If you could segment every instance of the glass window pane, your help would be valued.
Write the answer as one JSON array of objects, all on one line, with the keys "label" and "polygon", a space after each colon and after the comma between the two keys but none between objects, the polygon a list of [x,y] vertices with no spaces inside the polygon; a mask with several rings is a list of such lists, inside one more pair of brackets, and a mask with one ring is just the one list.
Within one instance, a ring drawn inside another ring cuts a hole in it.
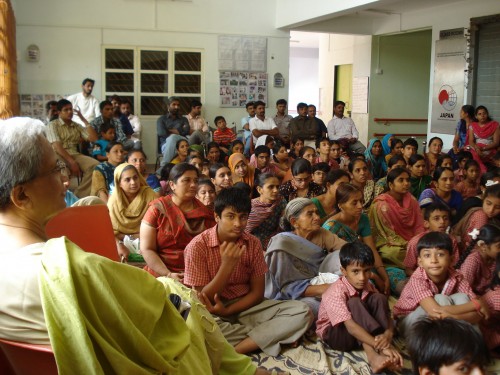
[{"label": "glass window pane", "polygon": [[201,53],[197,52],[175,52],[175,70],[180,71],[201,71]]},{"label": "glass window pane", "polygon": [[105,65],[106,69],[134,69],[134,50],[114,49],[105,49]]},{"label": "glass window pane", "polygon": [[105,91],[108,92],[118,93],[123,92],[134,92],[134,73],[115,73],[107,72],[105,80]]},{"label": "glass window pane", "polygon": [[156,115],[160,116],[166,112],[167,105],[165,105],[166,97],[150,97],[142,96],[141,99],[141,115]]},{"label": "glass window pane", "polygon": [[199,97],[178,97],[180,102],[180,106],[179,113],[183,115],[187,114],[190,112],[191,108],[191,102],[192,100],[196,100],[201,101],[201,98]]},{"label": "glass window pane", "polygon": [[193,94],[201,93],[201,75],[193,75],[175,74],[175,87],[174,89],[176,93],[195,93]]},{"label": "glass window pane", "polygon": [[168,74],[160,74],[142,73],[141,76],[141,92],[146,93],[168,93]]},{"label": "glass window pane", "polygon": [[149,51],[141,50],[141,70],[168,70],[168,51]]}]

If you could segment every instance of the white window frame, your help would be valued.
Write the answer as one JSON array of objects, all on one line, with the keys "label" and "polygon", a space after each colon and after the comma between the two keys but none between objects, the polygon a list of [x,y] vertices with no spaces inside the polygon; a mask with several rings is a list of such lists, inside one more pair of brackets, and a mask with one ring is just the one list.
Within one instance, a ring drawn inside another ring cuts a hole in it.
[{"label": "white window frame", "polygon": [[[167,98],[173,96],[184,98],[200,98],[200,102],[204,102],[205,84],[204,80],[205,76],[205,65],[204,50],[200,49],[184,48],[169,48],[155,47],[135,46],[113,45],[102,45],[102,97],[107,98],[114,94],[121,96],[134,96],[134,108],[135,114],[144,118],[156,118],[161,114],[149,115],[143,115],[141,105],[141,97],[163,97]],[[115,49],[132,50],[134,54],[134,69],[110,69],[106,68],[106,49]],[[132,73],[134,77],[134,92],[116,92],[106,91],[106,73]],[[166,74],[168,82],[168,93],[144,93],[140,92],[142,73]],[[168,53],[168,70],[142,70],[140,66],[141,51],[162,51]],[[200,71],[183,71],[175,70],[175,52],[191,52],[200,53],[201,57],[201,64]],[[179,93],[175,92],[175,75],[196,75],[200,76],[200,93]]]}]

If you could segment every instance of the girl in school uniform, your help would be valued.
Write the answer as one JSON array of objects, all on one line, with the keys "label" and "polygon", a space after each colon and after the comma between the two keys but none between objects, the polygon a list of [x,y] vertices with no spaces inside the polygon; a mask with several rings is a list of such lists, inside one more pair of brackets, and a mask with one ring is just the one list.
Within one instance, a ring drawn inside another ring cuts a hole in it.
[{"label": "girl in school uniform", "polygon": [[497,256],[500,252],[500,228],[494,225],[486,224],[479,230],[476,229],[471,232],[472,241],[455,266],[456,269],[459,269],[471,286],[474,292],[479,295],[483,295],[487,290],[493,280],[495,268],[495,261]]}]

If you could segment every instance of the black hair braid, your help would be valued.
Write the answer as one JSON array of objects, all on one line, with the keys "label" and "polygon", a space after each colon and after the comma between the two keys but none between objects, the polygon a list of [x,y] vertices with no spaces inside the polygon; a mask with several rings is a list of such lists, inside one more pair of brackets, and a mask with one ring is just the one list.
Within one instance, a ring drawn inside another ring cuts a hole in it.
[{"label": "black hair braid", "polygon": [[459,269],[462,265],[466,259],[470,254],[476,245],[479,240],[478,238],[474,239],[473,239],[464,251],[460,256],[459,260],[457,262],[454,267],[455,269]]}]

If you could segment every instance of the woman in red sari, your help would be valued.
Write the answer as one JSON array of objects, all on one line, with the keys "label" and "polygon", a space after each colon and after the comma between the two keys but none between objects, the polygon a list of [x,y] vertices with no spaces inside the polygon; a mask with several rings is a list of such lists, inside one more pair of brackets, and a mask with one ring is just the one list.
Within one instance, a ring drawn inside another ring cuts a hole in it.
[{"label": "woman in red sari", "polygon": [[467,141],[474,159],[478,162],[482,173],[486,172],[485,164],[490,163],[496,153],[496,149],[500,144],[500,134],[499,123],[490,118],[487,108],[483,106],[478,106],[476,109],[476,114],[477,122],[474,122],[470,125],[468,133]]},{"label": "woman in red sari", "polygon": [[403,262],[406,254],[406,247],[409,240],[416,234],[424,231],[423,219],[418,202],[411,193],[410,175],[406,168],[398,167],[391,170],[387,177],[387,184],[390,190],[386,193],[381,194],[375,198],[369,212],[369,217],[372,224],[372,234],[375,240],[375,245],[381,256],[391,283],[391,290],[395,291],[397,283],[406,278]]},{"label": "woman in red sari", "polygon": [[143,219],[140,229],[140,246],[141,252],[147,264],[145,270],[149,272],[154,276],[167,276],[178,280],[182,282],[184,273],[184,249],[193,238],[205,230],[215,225],[215,220],[212,212],[194,197],[196,196],[199,172],[196,167],[185,163],[181,163],[174,166],[170,172],[169,181],[172,194],[155,200],[150,205]]}]

